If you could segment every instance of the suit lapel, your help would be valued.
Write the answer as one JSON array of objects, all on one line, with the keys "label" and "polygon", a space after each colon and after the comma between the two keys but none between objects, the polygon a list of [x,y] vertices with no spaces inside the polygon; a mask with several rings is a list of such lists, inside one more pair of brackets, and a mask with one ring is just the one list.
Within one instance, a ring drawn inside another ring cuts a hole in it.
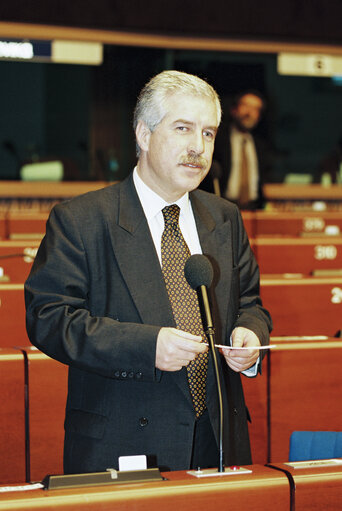
[{"label": "suit lapel", "polygon": [[160,265],[146,219],[135,189],[131,176],[120,184],[119,205],[117,222],[113,221],[109,222],[109,230],[112,241],[113,250],[121,272],[143,323],[161,326],[175,326],[169,301],[163,279]]}]

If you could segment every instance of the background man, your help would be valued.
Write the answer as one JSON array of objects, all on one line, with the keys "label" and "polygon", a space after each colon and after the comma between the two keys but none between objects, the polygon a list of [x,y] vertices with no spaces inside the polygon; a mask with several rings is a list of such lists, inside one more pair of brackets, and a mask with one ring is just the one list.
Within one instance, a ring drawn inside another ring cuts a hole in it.
[{"label": "background man", "polygon": [[[258,293],[259,278],[258,267],[252,254],[238,209],[231,203],[196,189],[210,168],[215,138],[221,115],[219,99],[213,88],[196,76],[167,70],[153,78],[142,90],[136,106],[134,122],[139,158],[133,173],[122,182],[58,205],[51,212],[46,232],[25,287],[28,333],[33,344],[50,356],[69,365],[69,387],[66,411],[64,463],[66,473],[102,471],[109,467],[117,468],[119,456],[144,454],[148,456],[149,464],[172,470],[218,466],[218,405],[211,357],[208,352],[201,323],[196,292],[185,282],[183,266],[190,253],[204,253],[211,259],[215,274],[212,290],[213,315],[217,329],[217,342],[239,346],[257,346],[269,342],[270,317],[263,308]],[[235,351],[227,349],[219,358],[221,378],[224,386],[225,421],[225,463],[251,463],[246,414],[240,377],[241,370],[255,374],[259,366],[259,349]]]},{"label": "background man", "polygon": [[263,207],[262,186],[270,172],[271,166],[271,152],[267,143],[262,138],[251,135],[260,120],[265,107],[265,101],[258,91],[248,90],[237,95],[230,110],[230,118],[228,123],[223,123],[217,135],[212,169],[206,181],[205,188],[235,202],[243,209],[254,209]]}]

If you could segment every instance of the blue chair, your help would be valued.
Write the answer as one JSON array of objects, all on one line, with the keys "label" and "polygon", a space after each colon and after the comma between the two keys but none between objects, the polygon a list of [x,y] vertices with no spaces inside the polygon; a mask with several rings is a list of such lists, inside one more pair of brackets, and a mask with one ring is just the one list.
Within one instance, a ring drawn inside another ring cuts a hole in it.
[{"label": "blue chair", "polygon": [[342,432],[320,431],[315,432],[309,431],[296,431],[291,434],[290,440],[289,461],[299,461],[325,459],[338,458],[342,458]]}]

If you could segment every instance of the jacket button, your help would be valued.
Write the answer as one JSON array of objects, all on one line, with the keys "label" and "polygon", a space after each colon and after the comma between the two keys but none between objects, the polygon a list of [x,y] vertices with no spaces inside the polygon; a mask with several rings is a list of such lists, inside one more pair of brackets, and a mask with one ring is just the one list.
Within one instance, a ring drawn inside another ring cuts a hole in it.
[{"label": "jacket button", "polygon": [[120,376],[120,371],[115,371],[114,376],[117,378],[121,377]]},{"label": "jacket button", "polygon": [[141,372],[137,372],[139,373],[136,373],[135,377],[137,378],[135,379],[141,379],[143,375]]},{"label": "jacket button", "polygon": [[127,376],[127,372],[126,371],[122,371],[121,373],[121,377],[124,378],[128,377]]},{"label": "jacket button", "polygon": [[238,412],[237,408],[233,408],[233,412],[235,416],[236,414],[237,416]]},{"label": "jacket button", "polygon": [[139,419],[139,422],[140,426],[144,427],[147,426],[148,422],[148,419],[144,417],[143,417]]},{"label": "jacket button", "polygon": [[130,379],[134,377],[134,373],[132,371],[128,373],[128,378],[130,378]]}]

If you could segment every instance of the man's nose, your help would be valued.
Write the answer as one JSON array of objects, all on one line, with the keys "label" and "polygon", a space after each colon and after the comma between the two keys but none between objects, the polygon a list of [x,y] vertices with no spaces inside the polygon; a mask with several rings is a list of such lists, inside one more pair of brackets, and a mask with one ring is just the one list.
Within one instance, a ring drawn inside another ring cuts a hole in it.
[{"label": "man's nose", "polygon": [[190,138],[188,148],[189,153],[202,154],[204,151],[204,137],[202,132],[196,132],[198,131],[194,132]]}]

